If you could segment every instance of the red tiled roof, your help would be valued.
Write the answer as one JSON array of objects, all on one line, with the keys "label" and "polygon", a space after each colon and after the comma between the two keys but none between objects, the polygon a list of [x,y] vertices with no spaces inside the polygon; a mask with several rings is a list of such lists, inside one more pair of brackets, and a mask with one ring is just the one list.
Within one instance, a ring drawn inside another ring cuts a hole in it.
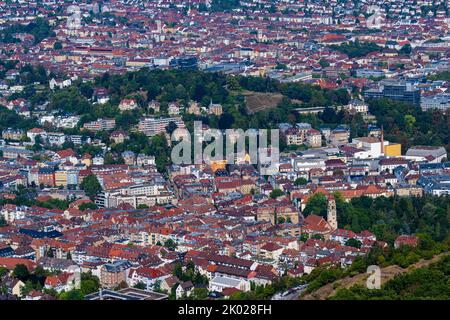
[{"label": "red tiled roof", "polygon": [[0,258],[0,266],[6,267],[7,269],[12,270],[16,267],[16,265],[22,264],[26,266],[29,271],[34,270],[36,266],[36,264],[32,261],[28,259],[18,258]]}]

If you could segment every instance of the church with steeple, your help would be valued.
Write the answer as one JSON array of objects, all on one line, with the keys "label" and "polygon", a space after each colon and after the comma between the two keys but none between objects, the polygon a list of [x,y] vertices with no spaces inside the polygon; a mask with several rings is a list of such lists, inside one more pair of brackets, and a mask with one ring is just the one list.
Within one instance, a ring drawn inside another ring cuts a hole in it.
[{"label": "church with steeple", "polygon": [[310,237],[314,235],[320,235],[324,237],[324,239],[328,240],[333,232],[338,228],[337,214],[336,203],[334,196],[330,195],[327,198],[327,218],[326,220],[322,217],[315,214],[311,214],[306,217],[303,223],[302,229],[302,233],[307,233]]}]

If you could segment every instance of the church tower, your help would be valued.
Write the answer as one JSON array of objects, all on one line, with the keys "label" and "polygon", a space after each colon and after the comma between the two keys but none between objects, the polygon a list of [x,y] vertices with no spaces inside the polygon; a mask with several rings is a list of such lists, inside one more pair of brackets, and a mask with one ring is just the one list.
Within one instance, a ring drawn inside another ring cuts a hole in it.
[{"label": "church tower", "polygon": [[263,40],[263,34],[262,29],[258,29],[257,34],[257,40],[260,42],[264,41]]},{"label": "church tower", "polygon": [[332,230],[330,231],[333,231],[337,229],[338,227],[337,220],[336,203],[334,198],[331,194],[328,198],[327,217],[327,221],[330,226]]}]

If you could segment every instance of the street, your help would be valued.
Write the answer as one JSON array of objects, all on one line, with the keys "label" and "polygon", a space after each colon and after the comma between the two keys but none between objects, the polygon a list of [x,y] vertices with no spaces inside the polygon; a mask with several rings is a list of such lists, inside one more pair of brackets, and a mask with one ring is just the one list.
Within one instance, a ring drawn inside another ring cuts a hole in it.
[{"label": "street", "polygon": [[296,287],[290,289],[282,293],[278,293],[273,296],[271,300],[297,300],[300,294],[307,288],[308,284],[303,284],[305,285],[300,285]]}]

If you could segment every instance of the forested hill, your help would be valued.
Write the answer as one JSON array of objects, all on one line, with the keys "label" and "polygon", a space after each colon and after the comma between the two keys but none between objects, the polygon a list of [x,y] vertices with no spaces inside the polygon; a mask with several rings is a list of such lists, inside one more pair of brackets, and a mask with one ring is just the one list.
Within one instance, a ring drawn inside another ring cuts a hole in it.
[{"label": "forested hill", "polygon": [[396,275],[393,279],[382,285],[381,289],[368,289],[360,285],[356,285],[348,289],[343,288],[338,290],[336,295],[330,298],[332,300],[415,300],[419,299],[450,300],[450,255],[446,255],[437,262],[433,263],[428,266],[416,269],[410,272]]},{"label": "forested hill", "polygon": [[[20,79],[24,80],[25,91],[11,95],[8,99],[24,98],[30,101],[34,107],[48,101],[48,108],[57,112],[78,114],[83,116],[78,126],[101,117],[116,118],[117,127],[126,130],[136,124],[143,113],[153,111],[145,109],[149,101],[156,100],[161,103],[162,110],[167,110],[168,103],[176,101],[186,108],[190,101],[196,101],[206,108],[211,102],[222,104],[224,112],[221,116],[184,114],[183,118],[188,125],[195,120],[200,120],[214,128],[240,128],[245,130],[249,128],[276,128],[279,123],[286,122],[293,124],[306,121],[316,128],[323,124],[334,127],[340,124],[348,124],[351,130],[351,137],[367,135],[367,125],[360,114],[352,115],[343,110],[337,111],[328,107],[346,105],[351,97],[346,89],[331,90],[305,83],[284,83],[265,77],[253,77],[235,76],[197,71],[175,70],[149,70],[145,68],[135,72],[129,72],[122,75],[111,75],[107,73],[93,81],[87,82],[76,81],[73,85],[61,90],[52,91],[48,88],[37,90],[32,86],[34,82],[48,81],[41,67],[24,66],[20,70]],[[384,125],[386,139],[392,142],[400,142],[405,152],[410,145],[444,145],[450,151],[450,112],[443,113],[437,110],[431,111],[423,111],[417,106],[381,99],[368,101],[370,113],[374,115],[379,125]],[[277,106],[250,114],[246,104],[246,96],[252,92],[273,94],[282,97]],[[119,100],[132,96],[141,107],[139,112],[118,112]],[[97,88],[106,88],[111,99],[107,104],[100,106],[92,103],[93,92]],[[300,115],[295,109],[305,107],[325,107],[325,111],[317,115]],[[0,123],[1,129],[12,122]],[[2,108],[1,112],[7,112]]]}]

